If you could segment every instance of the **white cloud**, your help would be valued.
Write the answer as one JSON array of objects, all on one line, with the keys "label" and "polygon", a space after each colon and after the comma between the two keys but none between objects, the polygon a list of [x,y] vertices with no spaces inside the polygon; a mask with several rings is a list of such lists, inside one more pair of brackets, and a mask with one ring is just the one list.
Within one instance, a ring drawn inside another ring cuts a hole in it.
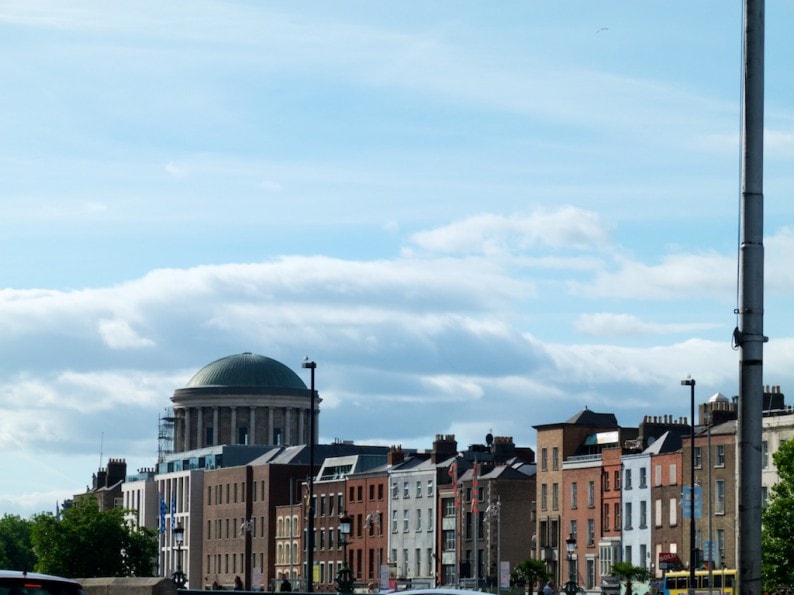
[{"label": "white cloud", "polygon": [[98,331],[105,344],[112,349],[122,349],[133,348],[152,347],[156,344],[152,340],[141,336],[135,332],[127,321],[116,319],[103,319],[98,321]]},{"label": "white cloud", "polygon": [[587,335],[598,336],[605,338],[610,337],[652,335],[678,333],[684,332],[693,333],[698,331],[717,327],[717,325],[702,323],[659,323],[647,322],[634,315],[609,313],[603,313],[584,314],[580,315],[573,325],[577,331]]},{"label": "white cloud", "polygon": [[553,210],[539,209],[529,215],[515,215],[508,217],[487,213],[478,215],[429,231],[419,232],[411,236],[409,244],[432,253],[459,254],[482,254],[488,256],[504,256],[540,248],[566,250],[600,249],[608,240],[607,230],[596,213],[572,207],[565,207]]}]

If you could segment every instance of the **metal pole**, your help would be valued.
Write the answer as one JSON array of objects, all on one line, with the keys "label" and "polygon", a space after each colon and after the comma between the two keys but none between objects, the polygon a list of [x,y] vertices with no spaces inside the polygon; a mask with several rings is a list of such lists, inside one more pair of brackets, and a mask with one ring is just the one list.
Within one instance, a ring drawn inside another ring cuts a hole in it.
[{"label": "metal pole", "polygon": [[695,539],[696,534],[695,523],[695,412],[695,387],[696,383],[695,379],[689,377],[680,383],[690,387],[690,409],[691,413],[690,436],[690,490],[689,499],[690,525],[689,529],[690,547],[689,578],[689,582],[688,591],[689,595],[694,595],[695,591],[695,575],[696,559],[697,553]]},{"label": "metal pole", "polygon": [[709,593],[712,594],[713,585],[714,545],[713,541],[712,526],[712,466],[711,427],[713,420],[713,412],[712,408],[713,404],[710,403],[708,415],[707,442],[708,454],[707,458],[708,470],[708,484],[709,482],[708,496],[709,500],[708,505],[708,528],[709,550],[708,566],[709,576]]},{"label": "metal pole", "polygon": [[765,9],[764,0],[744,0],[742,130],[741,232],[739,258],[739,283],[738,326],[734,333],[734,343],[740,351],[739,380],[739,405],[737,435],[737,508],[736,555],[740,595],[761,595],[761,502],[757,495],[761,493],[761,465],[763,370],[763,343],[767,340],[763,333],[764,283],[763,210],[764,68],[764,33]]},{"label": "metal pole", "polygon": [[316,362],[310,361],[306,358],[301,367],[310,369],[310,420],[309,427],[309,478],[308,483],[309,491],[308,514],[307,537],[307,592],[313,592],[314,543],[314,462],[315,440],[315,378]]}]

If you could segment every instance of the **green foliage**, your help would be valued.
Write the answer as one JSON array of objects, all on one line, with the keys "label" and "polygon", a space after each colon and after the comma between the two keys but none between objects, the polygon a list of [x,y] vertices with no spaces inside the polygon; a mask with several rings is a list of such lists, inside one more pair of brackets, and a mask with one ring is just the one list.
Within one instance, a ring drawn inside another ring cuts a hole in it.
[{"label": "green foliage", "polygon": [[626,585],[626,595],[632,595],[632,583],[637,582],[644,582],[648,581],[652,578],[652,574],[647,568],[640,566],[635,566],[628,562],[617,562],[612,565],[610,574],[618,579]]},{"label": "green foliage", "polygon": [[63,576],[81,578],[137,575],[151,577],[154,573],[154,560],[157,550],[157,542],[153,532],[144,530],[133,530],[124,522],[125,511],[119,507],[101,512],[96,500],[89,497],[77,499],[72,506],[63,511],[60,520],[48,512],[33,517],[32,541],[38,556],[37,571]]},{"label": "green foliage", "polygon": [[31,521],[23,519],[19,516],[6,514],[0,520],[0,568],[14,570],[34,570],[36,563],[36,556],[34,552],[31,537],[32,525]]},{"label": "green foliage", "polygon": [[528,559],[516,564],[511,575],[511,584],[515,585],[528,586],[528,591],[530,594],[534,592],[534,587],[537,583],[547,581],[549,577],[546,568],[545,563],[540,560],[532,559]]},{"label": "green foliage", "polygon": [[794,557],[794,439],[782,442],[777,452],[773,453],[773,462],[777,469],[780,481],[771,487],[769,501],[762,513],[762,567],[763,589],[770,592],[780,589],[790,589],[794,584],[794,565],[790,564]]}]

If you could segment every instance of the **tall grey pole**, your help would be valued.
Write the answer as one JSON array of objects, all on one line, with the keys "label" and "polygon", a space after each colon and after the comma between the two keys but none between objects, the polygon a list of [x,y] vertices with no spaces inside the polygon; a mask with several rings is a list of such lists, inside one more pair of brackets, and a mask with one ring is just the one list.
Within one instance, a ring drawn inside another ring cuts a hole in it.
[{"label": "tall grey pole", "polygon": [[761,595],[761,498],[761,461],[763,374],[763,344],[766,340],[763,333],[764,250],[763,245],[763,138],[764,116],[764,0],[744,0],[742,131],[741,227],[740,237],[738,327],[735,332],[734,342],[740,351],[739,378],[739,403],[737,437],[737,522],[736,543],[739,595]]},{"label": "tall grey pole", "polygon": [[694,595],[696,587],[695,578],[695,571],[697,563],[696,533],[695,522],[695,409],[695,389],[696,383],[695,379],[689,377],[681,382],[681,384],[690,387],[690,405],[691,413],[690,436],[690,476],[689,513],[690,519],[689,530],[690,550],[689,573],[689,584],[688,591],[689,595]]},{"label": "tall grey pole", "polygon": [[315,361],[310,361],[306,358],[301,367],[310,369],[310,397],[309,450],[309,478],[308,482],[309,492],[307,536],[306,542],[307,554],[307,592],[313,592],[314,543],[314,518],[315,514],[314,505],[314,462],[315,440],[315,372],[317,365]]}]

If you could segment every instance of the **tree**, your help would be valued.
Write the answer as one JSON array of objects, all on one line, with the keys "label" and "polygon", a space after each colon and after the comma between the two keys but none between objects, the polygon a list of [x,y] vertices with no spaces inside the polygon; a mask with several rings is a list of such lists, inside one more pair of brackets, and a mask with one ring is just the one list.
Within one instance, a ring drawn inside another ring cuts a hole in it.
[{"label": "tree", "polygon": [[101,576],[152,576],[154,572],[154,560],[157,550],[157,542],[152,531],[130,528],[125,520],[126,510],[119,508],[100,511],[97,501],[89,496],[78,499],[57,518],[50,513],[44,513],[33,517],[32,539],[38,558],[37,571],[68,577],[87,578]]},{"label": "tree", "polygon": [[650,580],[652,576],[649,570],[642,566],[635,566],[628,562],[617,562],[612,565],[610,574],[616,577],[620,581],[625,583],[626,587],[625,595],[632,595],[632,582],[645,582]]},{"label": "tree", "polygon": [[540,582],[544,582],[548,580],[549,576],[544,562],[536,559],[529,559],[521,562],[517,563],[511,575],[511,583],[515,585],[526,585],[530,595],[534,592],[534,585]]},{"label": "tree", "polygon": [[762,512],[762,567],[763,589],[770,592],[781,589],[790,589],[794,584],[794,565],[790,564],[794,557],[794,440],[788,440],[781,443],[779,448],[772,457],[780,481],[771,487],[768,504]]},{"label": "tree", "polygon": [[0,568],[16,570],[34,570],[36,562],[36,558],[31,539],[32,523],[18,516],[5,514],[0,520]]}]

